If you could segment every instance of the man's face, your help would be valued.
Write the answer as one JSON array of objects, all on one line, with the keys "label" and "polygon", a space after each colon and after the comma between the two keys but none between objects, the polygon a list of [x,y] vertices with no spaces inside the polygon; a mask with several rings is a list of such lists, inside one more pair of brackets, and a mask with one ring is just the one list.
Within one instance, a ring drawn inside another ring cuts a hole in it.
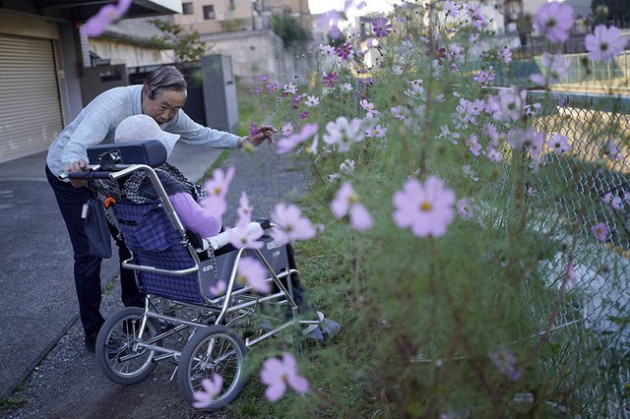
[{"label": "man's face", "polygon": [[186,99],[186,91],[181,91],[162,89],[154,99],[150,99],[148,95],[148,87],[144,86],[142,93],[142,113],[151,117],[160,125],[161,125],[170,121],[176,116],[178,111],[183,107]]}]

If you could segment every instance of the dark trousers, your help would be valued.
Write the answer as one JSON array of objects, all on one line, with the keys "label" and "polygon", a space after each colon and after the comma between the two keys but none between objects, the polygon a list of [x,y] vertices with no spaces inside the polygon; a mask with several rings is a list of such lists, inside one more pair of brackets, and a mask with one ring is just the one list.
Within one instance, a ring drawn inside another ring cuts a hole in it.
[{"label": "dark trousers", "polygon": [[[71,184],[58,180],[46,166],[46,176],[53,190],[68,231],[74,252],[74,273],[76,290],[79,304],[81,322],[86,335],[89,336],[98,332],[104,320],[100,312],[101,294],[100,269],[102,258],[89,255],[89,245],[84,226],[84,220],[81,216],[84,204],[92,197],[93,193],[87,187],[75,188]],[[122,301],[125,306],[134,306],[143,307],[145,296],[139,291],[132,271],[120,268]],[[121,261],[128,258],[131,254],[122,241],[117,241],[119,256]]]}]

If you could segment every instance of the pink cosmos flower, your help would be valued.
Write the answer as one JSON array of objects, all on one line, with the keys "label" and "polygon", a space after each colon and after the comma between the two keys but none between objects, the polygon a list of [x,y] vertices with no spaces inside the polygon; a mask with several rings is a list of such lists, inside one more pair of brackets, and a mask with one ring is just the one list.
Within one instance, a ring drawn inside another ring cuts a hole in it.
[{"label": "pink cosmos flower", "polygon": [[506,46],[501,49],[497,51],[497,57],[506,63],[508,63],[512,61],[512,55],[511,50],[507,47],[509,46]]},{"label": "pink cosmos flower", "polygon": [[303,126],[299,133],[295,133],[290,135],[286,137],[280,138],[277,143],[277,147],[276,154],[283,154],[287,153],[291,151],[300,144],[301,144],[316,134],[319,127],[317,123],[308,123]]},{"label": "pink cosmos flower", "polygon": [[448,0],[444,2],[443,6],[443,10],[445,14],[451,17],[457,17],[459,13],[460,5],[452,1]]},{"label": "pink cosmos flower", "polygon": [[392,30],[392,26],[386,17],[380,16],[372,22],[373,28],[373,32],[377,38],[386,36],[390,34]]},{"label": "pink cosmos flower", "polygon": [[400,228],[409,228],[416,237],[432,236],[437,237],[444,235],[449,224],[453,221],[455,213],[453,207],[455,203],[455,194],[452,190],[445,187],[444,183],[439,177],[432,175],[423,183],[414,178],[410,178],[405,184],[403,189],[394,193],[393,202],[395,209],[393,216],[395,224]]},{"label": "pink cosmos flower", "polygon": [[288,136],[293,133],[294,128],[293,127],[291,123],[290,122],[288,123],[282,127],[281,131],[283,136]]},{"label": "pink cosmos flower", "polygon": [[521,373],[515,368],[516,358],[510,350],[506,348],[501,348],[500,350],[494,351],[488,353],[488,356],[500,372],[511,380],[516,381],[521,377]]},{"label": "pink cosmos flower", "polygon": [[250,204],[246,192],[242,190],[239,202],[239,207],[237,210],[239,217],[239,222],[243,222],[250,223],[251,219],[253,208]]},{"label": "pink cosmos flower", "polygon": [[544,75],[537,73],[530,75],[530,80],[540,86],[545,86],[556,83],[563,79],[568,73],[571,63],[570,58],[564,58],[560,53],[553,56],[546,52],[542,56],[541,60],[542,62],[542,66],[545,70]]},{"label": "pink cosmos flower", "polygon": [[605,62],[609,62],[623,51],[627,42],[627,38],[621,34],[619,29],[614,26],[608,28],[604,25],[599,25],[594,28],[594,33],[590,34],[585,37],[585,46],[589,54],[589,58],[596,60],[601,60]]},{"label": "pink cosmos flower", "polygon": [[569,32],[573,24],[573,9],[570,5],[555,1],[543,4],[538,10],[533,22],[533,26],[547,37],[550,42],[563,42],[567,40],[569,36]]},{"label": "pink cosmos flower", "polygon": [[375,109],[374,104],[370,102],[369,103],[367,99],[362,99],[360,102],[361,107],[366,111],[366,118],[369,119],[373,119],[373,117],[378,115],[380,112],[376,110]]},{"label": "pink cosmos flower", "polygon": [[506,88],[500,89],[499,94],[489,99],[489,108],[493,115],[494,119],[501,121],[507,121],[511,120],[516,121],[520,119],[525,113],[526,98],[527,94],[526,90],[521,90],[519,91],[517,87],[513,86],[510,88]]},{"label": "pink cosmos flower", "polygon": [[547,142],[547,147],[553,150],[553,154],[561,154],[567,152],[569,149],[568,138],[561,134],[553,134]]},{"label": "pink cosmos flower", "polygon": [[477,136],[473,133],[468,140],[467,139],[466,144],[467,146],[474,156],[479,156],[481,151],[482,147],[478,142]]},{"label": "pink cosmos flower", "polygon": [[602,202],[603,202],[608,205],[612,208],[616,210],[620,210],[623,204],[621,197],[617,196],[615,196],[610,192],[608,192],[601,198]]},{"label": "pink cosmos flower", "polygon": [[317,26],[322,29],[330,28],[329,32],[332,39],[337,39],[341,37],[341,32],[338,25],[339,21],[343,20],[342,14],[338,11],[334,10],[330,10],[322,15],[316,22]]},{"label": "pink cosmos flower", "polygon": [[267,270],[260,261],[253,257],[245,256],[240,259],[237,270],[237,281],[241,283],[249,286],[256,291],[260,293],[266,294],[271,291],[270,285],[267,281]]},{"label": "pink cosmos flower", "polygon": [[336,50],[330,45],[325,45],[319,44],[318,47],[320,51],[320,54],[324,56],[331,56],[335,55]]},{"label": "pink cosmos flower", "polygon": [[442,125],[440,134],[438,135],[438,139],[444,138],[451,142],[451,143],[455,145],[459,143],[458,142],[457,138],[461,137],[460,136],[460,133],[456,132],[451,132],[448,126],[449,125]]},{"label": "pink cosmos flower", "polygon": [[132,4],[132,0],[119,0],[117,4],[118,5],[108,4],[102,7],[97,14],[91,17],[81,29],[81,30],[85,36],[94,38],[102,35],[110,24],[120,19],[128,10]]},{"label": "pink cosmos flower", "polygon": [[224,280],[220,280],[222,281],[217,282],[217,284],[209,287],[210,294],[214,296],[219,296],[224,294],[227,288],[227,282]]},{"label": "pink cosmos flower", "polygon": [[249,223],[243,221],[239,221],[235,228],[228,230],[228,238],[231,244],[238,249],[245,248],[258,249],[264,246],[263,242],[258,240],[264,233],[259,224],[251,224],[251,228]]},{"label": "pink cosmos flower", "polygon": [[474,81],[475,81],[483,85],[486,85],[493,80],[494,80],[496,75],[493,66],[489,66],[488,70],[482,70],[477,73],[475,73],[474,77]]},{"label": "pink cosmos flower", "polygon": [[205,378],[201,380],[202,390],[193,392],[193,396],[194,400],[193,405],[194,408],[201,409],[205,408],[211,405],[213,400],[221,393],[223,385],[223,380],[221,375],[213,373],[211,379]]},{"label": "pink cosmos flower", "polygon": [[616,159],[621,160],[622,156],[618,148],[615,143],[615,139],[614,138],[610,138],[607,143],[602,149],[603,154],[607,156],[611,159]]},{"label": "pink cosmos flower", "polygon": [[591,229],[592,232],[598,240],[603,242],[604,241],[608,238],[609,234],[609,229],[607,225],[603,223],[599,223],[594,225]]},{"label": "pink cosmos flower", "polygon": [[462,218],[463,219],[468,220],[472,219],[474,215],[473,208],[470,201],[466,198],[462,198],[456,202],[456,206],[457,212]]},{"label": "pink cosmos flower", "polygon": [[383,127],[380,123],[375,126],[366,128],[365,135],[366,138],[373,138],[371,137],[381,138],[385,137],[386,134],[388,129],[387,127]]},{"label": "pink cosmos flower", "polygon": [[503,158],[502,154],[493,147],[489,146],[485,153],[489,160],[496,162],[503,160]]},{"label": "pink cosmos flower", "polygon": [[267,387],[265,392],[265,396],[269,401],[274,402],[278,401],[285,392],[287,384],[299,394],[305,394],[309,388],[309,383],[307,379],[299,375],[296,361],[294,356],[290,353],[284,352],[281,360],[275,357],[269,358],[264,362],[261,372],[261,380]]},{"label": "pink cosmos flower", "polygon": [[479,181],[479,178],[476,173],[471,167],[470,165],[464,165],[462,168],[466,178],[468,178],[476,182],[477,181]]},{"label": "pink cosmos flower", "polygon": [[533,128],[530,128],[525,130],[521,129],[515,129],[510,132],[507,139],[508,143],[516,150],[522,150],[528,153],[533,159],[539,160],[542,156],[542,151],[545,140],[544,135]]},{"label": "pink cosmos flower", "polygon": [[400,120],[405,120],[410,112],[403,106],[398,106],[396,107],[391,107],[391,112],[394,117]]},{"label": "pink cosmos flower", "polygon": [[364,133],[361,129],[362,124],[360,120],[355,118],[350,121],[344,116],[340,116],[334,121],[329,121],[326,125],[326,132],[323,136],[323,141],[331,146],[336,145],[339,152],[344,152],[349,151],[352,143],[363,141]]},{"label": "pink cosmos flower", "polygon": [[266,87],[268,93],[272,93],[278,90],[278,84],[274,82],[271,82],[267,84]]},{"label": "pink cosmos flower", "polygon": [[367,210],[360,202],[359,196],[354,190],[351,184],[346,182],[338,190],[335,197],[331,203],[330,207],[333,214],[337,219],[339,219],[349,214],[351,223],[356,230],[363,231],[372,228],[373,224],[373,219]]},{"label": "pink cosmos flower", "polygon": [[272,228],[270,234],[275,241],[282,244],[292,243],[298,240],[306,240],[315,236],[316,232],[309,218],[302,215],[302,211],[298,206],[290,204],[278,203],[273,209],[270,215],[271,221],[281,228]]},{"label": "pink cosmos flower", "polygon": [[215,169],[211,178],[203,185],[206,192],[206,196],[200,200],[200,205],[211,210],[219,217],[226,213],[227,207],[226,195],[229,189],[229,185],[233,179],[235,168],[232,166],[227,169],[225,173],[220,169]]},{"label": "pink cosmos flower", "polygon": [[355,161],[353,160],[346,159],[345,161],[340,164],[339,168],[342,173],[347,174],[355,170]]}]

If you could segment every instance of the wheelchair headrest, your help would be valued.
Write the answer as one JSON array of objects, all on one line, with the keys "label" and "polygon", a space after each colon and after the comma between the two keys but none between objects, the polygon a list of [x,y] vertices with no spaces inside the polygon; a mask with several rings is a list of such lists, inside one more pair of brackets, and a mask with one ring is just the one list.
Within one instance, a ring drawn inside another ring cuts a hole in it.
[{"label": "wheelchair headrest", "polygon": [[102,163],[113,164],[145,164],[151,167],[155,167],[159,166],[165,162],[167,157],[167,151],[164,145],[158,140],[150,140],[146,141],[122,143],[104,144],[98,145],[87,149],[88,158],[90,164],[98,164],[105,165]]}]

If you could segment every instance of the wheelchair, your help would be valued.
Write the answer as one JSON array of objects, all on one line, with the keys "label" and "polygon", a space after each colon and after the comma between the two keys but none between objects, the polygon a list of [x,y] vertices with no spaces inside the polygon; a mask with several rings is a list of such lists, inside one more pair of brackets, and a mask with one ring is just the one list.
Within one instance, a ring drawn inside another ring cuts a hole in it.
[{"label": "wheelchair", "polygon": [[[259,239],[264,245],[259,249],[238,249],[230,246],[227,230],[209,238],[201,238],[186,230],[178,217],[154,168],[166,161],[166,151],[160,142],[152,140],[147,142],[99,145],[88,149],[89,164],[88,171],[68,174],[70,179],[87,179],[91,188],[102,180],[118,182],[138,171],[143,171],[150,179],[159,199],[144,205],[120,201],[113,204],[113,218],[132,257],[121,262],[122,268],[134,270],[138,287],[146,294],[145,308],[127,307],[107,318],[99,333],[96,343],[97,364],[107,378],[120,385],[132,385],[148,377],[160,361],[168,360],[176,365],[171,380],[176,378],[180,392],[191,405],[194,401],[194,393],[202,389],[202,381],[218,374],[223,378],[223,388],[206,409],[213,410],[225,407],[239,395],[246,382],[245,363],[247,352],[257,344],[284,331],[294,332],[293,337],[302,336],[302,328],[314,330],[321,336],[333,337],[339,327],[326,328],[322,318],[316,314],[314,319],[301,319],[293,293],[292,278],[300,273],[289,265],[288,246],[276,243],[268,233],[272,229],[280,227],[264,219],[250,223],[249,228],[262,228],[265,234]],[[238,281],[237,267],[244,256],[256,257],[266,269],[271,290],[269,294],[260,294]],[[225,290],[216,291],[222,280]]]}]

